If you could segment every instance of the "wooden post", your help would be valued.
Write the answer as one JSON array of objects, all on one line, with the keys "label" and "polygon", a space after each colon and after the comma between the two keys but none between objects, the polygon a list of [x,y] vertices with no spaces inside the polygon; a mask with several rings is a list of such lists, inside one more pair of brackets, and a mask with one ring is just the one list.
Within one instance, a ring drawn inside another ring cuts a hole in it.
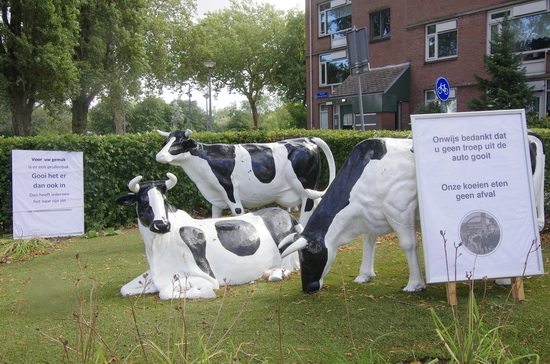
[{"label": "wooden post", "polygon": [[447,297],[447,301],[450,305],[455,306],[457,305],[457,297],[456,286],[456,282],[448,282],[446,283]]},{"label": "wooden post", "polygon": [[514,277],[516,278],[512,278],[512,294],[514,298],[514,299],[522,301],[526,300],[525,299],[523,277]]}]

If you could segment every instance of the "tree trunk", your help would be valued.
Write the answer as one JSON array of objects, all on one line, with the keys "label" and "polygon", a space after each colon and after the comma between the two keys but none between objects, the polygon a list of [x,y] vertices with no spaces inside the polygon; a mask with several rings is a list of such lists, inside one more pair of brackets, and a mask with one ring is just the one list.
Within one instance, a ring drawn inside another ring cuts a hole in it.
[{"label": "tree trunk", "polygon": [[114,108],[114,120],[116,132],[116,134],[124,134],[125,132],[125,118],[124,109],[121,104],[117,103],[115,103]]},{"label": "tree trunk", "polygon": [[251,101],[250,104],[252,113],[253,123],[253,130],[259,130],[259,123],[258,121],[259,117],[257,107],[257,105],[255,101]]},{"label": "tree trunk", "polygon": [[72,114],[72,133],[76,134],[80,134],[84,135],[87,134],[87,119],[88,115],[89,105],[83,97],[80,97],[72,99],[72,106],[71,110]]},{"label": "tree trunk", "polygon": [[87,126],[89,109],[91,103],[95,97],[99,92],[91,92],[88,96],[82,89],[78,97],[71,99],[72,105],[71,109],[72,115],[72,132],[75,134],[79,134],[86,135],[88,131]]},{"label": "tree trunk", "polygon": [[32,136],[32,113],[34,109],[35,102],[35,98],[28,98],[26,92],[19,93],[13,92],[11,100],[12,105],[11,109],[12,115],[12,124],[14,132],[16,136]]}]

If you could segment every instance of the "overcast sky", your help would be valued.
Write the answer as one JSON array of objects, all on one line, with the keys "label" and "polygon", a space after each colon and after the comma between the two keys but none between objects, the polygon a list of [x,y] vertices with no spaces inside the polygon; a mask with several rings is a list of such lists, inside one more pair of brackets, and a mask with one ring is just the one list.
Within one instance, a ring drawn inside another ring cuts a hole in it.
[{"label": "overcast sky", "polygon": [[[201,15],[208,11],[212,11],[229,7],[231,1],[227,0],[197,0],[197,6],[198,14]],[[282,10],[287,10],[292,9],[296,7],[301,10],[305,9],[305,0],[254,0],[254,2],[261,3],[271,3],[276,7]]]}]

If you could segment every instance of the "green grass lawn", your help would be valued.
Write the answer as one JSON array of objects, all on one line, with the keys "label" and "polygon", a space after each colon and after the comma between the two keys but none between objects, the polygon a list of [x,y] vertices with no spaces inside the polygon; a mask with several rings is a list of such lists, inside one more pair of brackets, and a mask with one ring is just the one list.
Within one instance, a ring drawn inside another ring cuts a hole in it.
[{"label": "green grass lawn", "polygon": [[[431,307],[445,322],[452,323],[452,312],[446,301],[446,290],[443,284],[429,285],[427,289],[418,293],[402,292],[408,278],[406,260],[394,236],[387,236],[383,244],[377,245],[376,278],[373,282],[360,285],[352,282],[358,272],[361,256],[361,242],[355,241],[342,247],[320,294],[302,295],[299,272],[279,283],[262,281],[218,291],[218,299],[190,301],[160,301],[156,295],[130,298],[120,297],[119,288],[148,269],[142,240],[137,230],[131,228],[120,235],[90,239],[74,238],[65,241],[52,253],[9,264],[0,264],[0,363],[54,363],[71,361],[84,362],[71,349],[90,348],[92,354],[103,354],[107,360],[113,357],[135,363],[158,362],[149,346],[142,352],[140,341],[156,344],[164,353],[186,349],[190,359],[199,358],[198,349],[205,348],[220,353],[212,358],[212,362],[227,362],[232,358],[240,362],[303,363],[331,363],[341,354],[352,364],[371,351],[380,355],[379,361],[392,363],[449,357],[437,336],[430,312]],[[497,286],[492,282],[476,282],[475,287],[486,326],[497,326],[504,323],[513,325],[517,331],[507,329],[503,340],[517,356],[528,351],[538,353],[542,362],[550,362],[550,279],[545,275],[525,278],[525,301],[515,303],[510,296],[510,288]],[[468,285],[458,284],[458,314],[465,318],[468,295]],[[550,244],[546,242],[543,247],[545,265],[548,270]],[[89,335],[89,327],[75,322],[85,319],[96,334]],[[91,336],[95,344],[83,344]],[[187,340],[180,338],[184,332]]]}]

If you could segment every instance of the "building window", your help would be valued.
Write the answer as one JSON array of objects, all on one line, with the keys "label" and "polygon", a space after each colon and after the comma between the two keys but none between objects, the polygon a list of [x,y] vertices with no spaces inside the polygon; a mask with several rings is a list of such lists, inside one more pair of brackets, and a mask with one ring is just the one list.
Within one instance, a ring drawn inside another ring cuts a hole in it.
[{"label": "building window", "polygon": [[328,86],[342,83],[350,74],[349,61],[346,51],[339,51],[320,55],[319,61],[320,63],[320,86]]},{"label": "building window", "polygon": [[450,112],[457,112],[456,88],[451,88],[450,91],[449,97],[447,101],[443,102],[438,98],[434,90],[429,90],[425,91],[425,103],[427,104],[433,102],[437,102],[441,104],[443,112],[449,113]]},{"label": "building window", "polygon": [[373,13],[370,16],[370,23],[371,27],[370,31],[371,35],[371,40],[378,40],[388,38],[390,35],[390,9],[386,9],[379,12]]},{"label": "building window", "polygon": [[320,129],[328,129],[329,113],[329,109],[328,105],[324,104],[321,104],[320,107]]},{"label": "building window", "polygon": [[342,32],[351,29],[352,25],[351,12],[351,1],[346,0],[336,2],[342,6],[336,6],[332,7],[335,1],[324,3],[319,5],[319,32],[320,36],[329,35]]},{"label": "building window", "polygon": [[[546,11],[546,3],[538,1],[513,8],[490,13],[488,24],[489,28],[488,51],[490,51],[490,43],[496,33],[500,32],[502,20],[507,16],[510,20],[510,29],[512,29],[516,38],[516,46],[517,52],[522,52],[522,61],[536,61],[545,59],[547,51],[550,50],[550,12]],[[533,14],[536,11],[540,12]]]},{"label": "building window", "polygon": [[452,58],[456,58],[458,51],[458,42],[457,21],[455,20],[443,22],[444,23],[431,24],[426,27],[426,60],[429,61]]}]

